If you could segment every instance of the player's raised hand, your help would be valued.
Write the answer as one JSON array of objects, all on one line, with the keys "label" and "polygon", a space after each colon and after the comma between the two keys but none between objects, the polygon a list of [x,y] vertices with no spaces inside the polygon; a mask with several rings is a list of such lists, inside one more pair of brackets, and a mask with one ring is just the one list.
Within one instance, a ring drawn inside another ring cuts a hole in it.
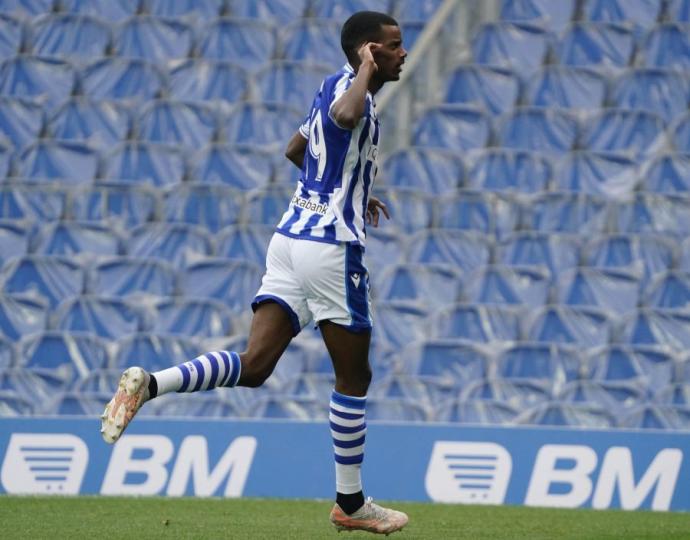
[{"label": "player's raised hand", "polygon": [[382,212],[386,218],[386,219],[390,219],[390,215],[386,205],[376,197],[370,196],[367,204],[366,223],[373,226],[378,227],[380,212]]},{"label": "player's raised hand", "polygon": [[369,62],[378,70],[378,67],[374,59],[374,52],[383,46],[382,44],[373,42],[365,42],[358,50],[358,55],[362,63]]}]

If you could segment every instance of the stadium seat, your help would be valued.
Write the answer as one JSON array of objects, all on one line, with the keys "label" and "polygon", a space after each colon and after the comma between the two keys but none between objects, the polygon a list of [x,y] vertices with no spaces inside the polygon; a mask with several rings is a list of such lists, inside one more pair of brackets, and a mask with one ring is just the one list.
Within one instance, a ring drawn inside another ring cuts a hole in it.
[{"label": "stadium seat", "polygon": [[75,74],[73,66],[68,62],[54,58],[45,58],[26,55],[21,55],[4,59],[0,64],[0,95],[39,100],[43,102],[48,106],[55,106],[65,100],[74,89],[75,81]]},{"label": "stadium seat", "polygon": [[519,424],[549,426],[572,426],[584,428],[611,428],[616,427],[617,423],[611,412],[598,405],[582,404],[562,402],[551,402],[536,406],[523,412],[515,419],[515,423]]},{"label": "stadium seat", "polygon": [[137,131],[140,139],[151,142],[184,145],[191,148],[198,148],[210,142],[217,131],[216,121],[218,114],[213,108],[201,103],[186,103],[167,100],[156,100],[149,103],[140,110],[137,116]]},{"label": "stadium seat", "polygon": [[274,26],[270,23],[260,20],[225,18],[219,18],[200,30],[201,40],[199,44],[199,53],[200,57],[213,60],[221,60],[234,62],[250,70],[256,70],[274,57],[276,46],[276,35]]},{"label": "stadium seat", "polygon": [[690,2],[687,0],[669,0],[667,4],[667,8],[669,19],[672,21],[682,23],[690,23]]},{"label": "stadium seat", "polygon": [[190,298],[192,299],[168,299],[155,303],[155,314],[151,326],[153,332],[159,334],[169,334],[200,338],[223,337],[234,334],[236,330],[228,308],[220,302],[215,300]]},{"label": "stadium seat", "polygon": [[557,396],[557,401],[579,405],[587,405],[600,407],[612,413],[616,419],[628,414],[631,409],[647,401],[645,393],[638,385],[624,381],[611,382],[607,381],[577,380],[566,384]]},{"label": "stadium seat", "polygon": [[199,348],[193,340],[181,336],[163,335],[147,332],[124,337],[116,341],[116,350],[112,367],[122,369],[135,365],[140,366],[149,372],[161,370],[193,359],[200,354]]},{"label": "stadium seat", "polygon": [[127,257],[115,257],[99,263],[94,266],[88,278],[86,288],[88,293],[121,297],[169,296],[175,294],[175,273],[173,267],[168,263],[155,259],[139,259]]},{"label": "stadium seat", "polygon": [[396,0],[394,15],[399,21],[427,21],[431,19],[444,0]]},{"label": "stadium seat", "polygon": [[57,57],[72,61],[84,61],[105,56],[111,43],[112,38],[110,29],[106,23],[101,20],[91,16],[68,14],[55,14],[51,13],[40,16],[33,21],[30,28],[31,40],[31,48],[34,54],[47,57]]},{"label": "stadium seat", "polygon": [[490,248],[488,239],[480,234],[469,231],[463,231],[448,229],[431,229],[415,233],[409,240],[405,260],[420,263],[439,263],[449,265],[464,271],[471,271],[489,262]]},{"label": "stadium seat", "polygon": [[0,16],[0,58],[4,58],[11,57],[18,53],[21,47],[23,27],[22,23],[17,19],[3,12]]},{"label": "stadium seat", "polygon": [[164,77],[160,69],[156,65],[140,59],[129,59],[118,57],[108,57],[94,62],[83,69],[80,73],[80,82],[84,94],[96,100],[113,100],[144,101],[152,99],[158,96],[164,86]]},{"label": "stadium seat", "polygon": [[[7,372],[7,370],[13,367],[17,361],[15,346],[15,340],[0,335],[0,389],[4,389],[5,385],[2,379],[4,378],[3,374]],[[0,297],[0,306],[4,299]]]},{"label": "stadium seat", "polygon": [[671,270],[659,274],[650,282],[644,292],[643,303],[646,306],[658,308],[687,309],[690,305],[690,272],[675,270]]},{"label": "stadium seat", "polygon": [[195,419],[217,419],[236,418],[244,416],[243,411],[239,409],[232,403],[227,401],[224,396],[217,392],[205,393],[186,394],[173,396],[168,399],[154,401],[144,409],[149,415],[159,417],[188,419],[188,421]]},{"label": "stadium seat", "polygon": [[245,103],[234,109],[223,123],[224,134],[226,142],[230,143],[254,145],[269,150],[283,149],[293,135],[303,122],[303,116],[294,108],[276,104],[257,104]]},{"label": "stadium seat", "polygon": [[680,257],[678,263],[679,268],[683,271],[690,272],[690,242],[687,238],[682,241],[680,252]]},{"label": "stadium seat", "polygon": [[26,219],[30,220],[53,221],[59,219],[64,216],[67,205],[67,191],[65,187],[54,183],[37,185],[23,182],[24,183],[12,183],[0,184],[0,218],[5,219],[22,220]]},{"label": "stadium seat", "polygon": [[[96,16],[112,23],[118,23],[136,14],[138,8],[140,3],[138,0],[60,0],[60,6],[64,12]],[[48,5],[42,12],[50,11],[49,6],[52,0],[41,0],[39,1]]]},{"label": "stadium seat", "polygon": [[607,229],[610,216],[610,207],[604,199],[582,193],[551,192],[536,195],[525,208],[525,219],[528,228],[543,232],[559,232],[585,234],[602,233]]},{"label": "stadium seat", "polygon": [[463,299],[469,302],[483,304],[501,304],[524,305],[534,308],[548,304],[551,284],[551,274],[546,268],[534,266],[519,266],[489,265],[477,269],[467,275],[463,281]]},{"label": "stadium seat", "polygon": [[643,284],[654,274],[668,270],[674,263],[676,255],[673,243],[665,236],[657,235],[612,234],[610,235],[595,236],[589,239],[582,249],[583,264],[598,268],[613,268],[632,271],[644,278]]},{"label": "stadium seat", "polygon": [[690,429],[690,408],[682,406],[646,404],[644,404],[630,412],[626,417],[622,418],[619,424],[622,428],[663,430],[685,430]]},{"label": "stadium seat", "polygon": [[518,232],[508,237],[497,245],[496,254],[496,262],[506,265],[545,267],[557,277],[563,270],[578,266],[580,259],[580,244],[578,235],[557,233],[527,232]]},{"label": "stadium seat", "polygon": [[429,308],[438,308],[456,301],[460,296],[460,273],[444,265],[440,266],[432,264],[407,263],[403,264],[391,265],[375,276],[371,285],[372,297],[375,301],[403,300],[416,301]]},{"label": "stadium seat", "polygon": [[29,223],[12,220],[0,220],[0,269],[10,258],[18,256],[23,256],[27,254],[29,250],[29,240],[30,236]]},{"label": "stadium seat", "polygon": [[56,255],[86,262],[104,256],[113,256],[122,254],[124,238],[109,226],[92,222],[76,222],[66,221],[45,225],[33,235],[31,240],[33,252],[40,255]]},{"label": "stadium seat", "polygon": [[588,110],[599,108],[603,106],[607,93],[607,80],[598,72],[588,68],[553,65],[549,65],[541,69],[536,76],[528,81],[525,91],[525,100],[527,105],[539,107],[560,107],[569,109]]},{"label": "stadium seat", "polygon": [[618,78],[613,86],[611,100],[614,107],[648,111],[659,115],[666,122],[670,122],[687,112],[690,93],[688,79],[678,73],[658,68],[634,69]]},{"label": "stadium seat", "polygon": [[[0,338],[10,340],[14,342],[29,334],[46,330],[49,313],[47,303],[45,300],[28,295],[16,294],[10,294],[3,292],[0,296]],[[0,367],[10,367],[6,362],[14,353],[8,351],[8,347],[3,341],[0,345]]]},{"label": "stadium seat", "polygon": [[168,222],[189,224],[202,226],[211,232],[215,232],[227,226],[237,224],[241,217],[242,206],[245,200],[241,192],[230,187],[220,186],[186,184],[182,187],[170,189],[166,194],[163,204],[163,219]]},{"label": "stadium seat", "polygon": [[474,36],[471,44],[472,56],[475,63],[480,64],[512,68],[517,72],[525,75],[534,72],[542,65],[551,46],[552,35],[540,27],[529,23],[517,22],[496,22],[483,24]]},{"label": "stadium seat", "polygon": [[49,416],[99,416],[103,411],[105,405],[110,399],[110,394],[102,392],[71,392],[58,393],[42,410],[42,414]]},{"label": "stadium seat", "polygon": [[207,20],[213,19],[220,15],[220,11],[223,7],[223,2],[218,0],[148,0],[147,7],[150,13],[156,17],[169,18],[179,18]]},{"label": "stadium seat", "polygon": [[681,117],[671,131],[671,134],[673,138],[673,143],[677,151],[682,152],[690,153],[690,114],[686,114]]},{"label": "stadium seat", "polygon": [[569,0],[554,2],[547,0],[502,0],[500,14],[500,18],[505,21],[519,21],[528,22],[548,29],[554,32],[560,32],[571,21],[575,14],[577,6],[577,0]]},{"label": "stadium seat", "polygon": [[0,178],[5,178],[12,175],[11,169],[13,164],[12,164],[14,153],[9,144],[5,145],[0,142]]},{"label": "stadium seat", "polygon": [[194,39],[192,29],[180,20],[162,19],[144,15],[138,15],[128,19],[118,26],[114,38],[114,51],[116,55],[127,58],[133,58],[145,60],[154,63],[162,63],[173,60],[186,58],[190,53]]},{"label": "stadium seat", "polygon": [[264,189],[254,191],[248,196],[242,219],[246,224],[276,225],[280,220],[287,209],[294,192],[294,186],[281,185],[280,184],[270,186]]},{"label": "stadium seat", "polygon": [[621,329],[617,337],[617,341],[625,344],[640,345],[653,345],[670,347],[674,351],[686,351],[690,345],[690,315],[685,311],[654,308],[642,308],[624,319],[621,323]]},{"label": "stadium seat", "polygon": [[230,0],[229,5],[229,11],[234,17],[250,18],[262,20],[268,20],[278,24],[287,24],[295,20],[306,16],[309,5],[309,0]]},{"label": "stadium seat", "polygon": [[489,140],[491,129],[490,121],[486,113],[475,107],[460,105],[443,105],[428,109],[418,120],[413,131],[412,144],[419,147],[441,148],[458,152],[485,147]]},{"label": "stadium seat", "polygon": [[550,343],[518,342],[503,349],[499,352],[489,375],[502,380],[515,381],[530,381],[540,385],[546,385],[552,392],[558,392],[565,383],[578,378],[582,370],[583,360],[577,348],[566,344]]},{"label": "stadium seat", "polygon": [[110,181],[122,181],[152,185],[156,187],[162,187],[181,184],[185,171],[185,159],[177,146],[154,143],[136,142],[131,141],[117,146],[104,157],[103,178]]},{"label": "stadium seat", "polygon": [[68,141],[56,141],[40,140],[27,148],[17,157],[17,172],[19,176],[39,180],[54,180],[58,179],[62,182],[69,184],[80,184],[91,183],[98,173],[99,167],[99,156],[95,149],[84,143]]},{"label": "stadium seat", "polygon": [[201,149],[192,159],[192,180],[199,183],[224,185],[247,191],[253,189],[266,187],[272,177],[273,169],[271,164],[264,154],[249,146],[237,146],[213,144]]},{"label": "stadium seat", "polygon": [[636,194],[633,200],[617,202],[613,209],[613,214],[616,230],[621,232],[636,233],[658,233],[673,237],[685,238],[690,232],[690,202],[685,196],[661,195],[641,192]]},{"label": "stadium seat", "polygon": [[58,330],[67,331],[71,333],[78,332],[90,333],[104,339],[115,339],[138,332],[143,327],[143,313],[134,303],[121,298],[85,295],[64,300],[56,309],[52,316],[54,321],[53,327]]},{"label": "stadium seat", "polygon": [[491,114],[499,115],[509,111],[517,103],[520,89],[520,81],[516,74],[510,69],[498,67],[467,64],[456,67],[449,77],[445,91],[445,103],[462,104],[478,107]]},{"label": "stadium seat", "polygon": [[15,97],[0,96],[0,139],[4,145],[9,144],[18,149],[25,147],[37,138],[43,126],[44,109],[38,101]]},{"label": "stadium seat", "polygon": [[585,0],[583,4],[583,13],[584,19],[599,22],[622,23],[630,23],[634,26],[636,30],[642,31],[654,25],[660,16],[663,9],[663,3],[655,0]]},{"label": "stadium seat", "polygon": [[388,0],[317,0],[312,7],[314,16],[317,17],[344,21],[355,12],[363,10],[372,10],[387,13],[389,10],[389,4]]},{"label": "stadium seat", "polygon": [[596,114],[585,126],[581,142],[584,149],[602,152],[621,152],[634,159],[650,157],[666,147],[665,125],[662,118],[655,114],[641,110],[610,109]]},{"label": "stadium seat", "polygon": [[509,148],[556,154],[566,152],[574,148],[578,132],[578,127],[574,116],[567,111],[548,108],[538,108],[524,107],[516,109],[503,118],[498,129],[498,137],[502,146]]},{"label": "stadium seat", "polygon": [[480,400],[462,400],[458,399],[446,403],[439,406],[435,413],[435,420],[442,422],[450,422],[464,424],[489,425],[512,425],[518,414],[518,409],[514,408],[502,401]]},{"label": "stadium seat", "polygon": [[220,300],[237,314],[248,310],[260,285],[263,268],[257,264],[229,259],[214,258],[204,260],[190,265],[181,273],[180,284],[181,294],[188,297]]},{"label": "stadium seat", "polygon": [[169,90],[171,98],[184,101],[198,101],[234,103],[242,100],[247,96],[249,87],[249,80],[246,70],[241,66],[232,62],[195,58],[175,64],[169,71]]},{"label": "stadium seat", "polygon": [[455,303],[447,307],[443,307],[433,315],[430,328],[434,337],[443,338],[463,339],[474,342],[487,343],[493,343],[499,341],[518,341],[520,337],[520,320],[521,312],[513,306],[497,305],[480,305],[464,303]]},{"label": "stadium seat", "polygon": [[441,195],[449,195],[459,186],[464,176],[463,163],[455,152],[413,147],[407,147],[389,155],[382,164],[378,174],[383,178],[382,182],[387,186],[394,187],[416,189],[430,194]]},{"label": "stadium seat", "polygon": [[673,69],[683,73],[690,67],[690,36],[685,25],[674,23],[663,23],[652,28],[640,45],[639,55],[641,59],[641,63],[644,67]]},{"label": "stadium seat", "polygon": [[588,268],[583,267],[564,272],[560,276],[555,286],[556,294],[556,302],[566,305],[579,306],[592,306],[621,315],[637,308],[641,294],[641,285],[639,275],[626,269],[610,269]]},{"label": "stadium seat", "polygon": [[254,80],[260,100],[264,102],[274,102],[293,107],[305,111],[309,110],[316,93],[325,77],[332,73],[328,66],[299,61],[277,61],[269,64],[255,75]]},{"label": "stadium seat", "polygon": [[690,193],[690,155],[677,153],[665,154],[646,163],[641,174],[642,180],[642,190],[664,194],[686,194]]},{"label": "stadium seat", "polygon": [[377,228],[368,228],[366,232],[366,265],[372,275],[378,273],[390,265],[403,262],[403,256],[407,247],[407,235],[404,235],[397,230],[384,227]]},{"label": "stadium seat", "polygon": [[275,230],[275,226],[267,225],[263,226],[259,225],[239,225],[227,227],[219,231],[215,238],[216,244],[216,249],[215,254],[220,257],[247,261],[261,265],[265,265],[267,248]]},{"label": "stadium seat", "polygon": [[568,66],[590,67],[605,72],[614,72],[626,67],[630,64],[635,47],[634,35],[631,29],[620,24],[588,22],[578,22],[568,26],[555,45],[555,56],[558,63]]},{"label": "stadium seat", "polygon": [[505,149],[491,149],[472,154],[467,158],[468,168],[466,186],[472,189],[495,191],[506,191],[522,193],[532,193],[546,190],[552,175],[552,164],[548,159],[541,155],[528,152]]},{"label": "stadium seat", "polygon": [[334,20],[305,19],[295,21],[284,28],[281,40],[282,44],[281,49],[285,59],[294,61],[318,63],[329,67],[330,71],[334,72],[342,67],[346,63],[339,40],[341,22]]},{"label": "stadium seat", "polygon": [[395,301],[378,301],[373,309],[372,318],[377,328],[378,339],[388,346],[394,348],[400,348],[416,340],[422,339],[428,336],[430,332],[428,327],[430,312],[419,303],[414,301],[397,300]]},{"label": "stadium seat", "polygon": [[0,391],[0,417],[10,417],[30,416],[34,413],[35,407],[35,403],[26,398],[19,395],[14,392],[8,391]]},{"label": "stadium seat", "polygon": [[500,402],[518,410],[522,410],[553,399],[553,393],[549,385],[536,380],[524,380],[516,379],[512,380],[496,378],[482,379],[472,382],[462,389],[459,399],[463,401],[479,401]]},{"label": "stadium seat", "polygon": [[612,319],[606,312],[596,308],[555,305],[549,305],[526,314],[525,323],[527,340],[551,343],[564,343],[587,347],[593,347],[609,343],[614,332],[614,327]]},{"label": "stadium seat", "polygon": [[66,298],[82,292],[84,284],[84,272],[80,266],[71,259],[48,256],[27,256],[14,258],[3,267],[0,278],[1,289],[6,293],[20,293],[35,296],[48,302],[51,307],[55,307],[59,303]]},{"label": "stadium seat", "polygon": [[382,398],[372,397],[368,397],[366,407],[366,416],[367,420],[372,420],[402,422],[425,422],[431,420],[432,414],[428,407],[424,407],[419,401],[411,399],[388,397]]},{"label": "stadium seat", "polygon": [[433,214],[432,197],[425,192],[421,190],[396,187],[380,188],[374,187],[373,194],[385,203],[391,216],[390,222],[386,222],[385,226],[397,229],[406,234],[411,234],[417,231],[427,229],[432,225]]},{"label": "stadium seat", "polygon": [[169,262],[176,268],[181,268],[190,263],[211,255],[212,251],[212,242],[210,236],[202,227],[180,223],[152,223],[142,225],[132,230],[127,243],[127,255],[143,259],[158,259]]},{"label": "stadium seat", "polygon": [[668,385],[674,380],[677,368],[677,361],[672,351],[667,346],[629,345],[616,344],[591,350],[586,356],[586,379],[604,382],[626,382],[635,385],[644,392],[651,394],[658,389]]},{"label": "stadium seat", "polygon": [[519,224],[521,209],[519,202],[509,196],[499,196],[481,191],[459,190],[439,198],[435,202],[434,217],[434,226],[443,229],[473,230],[485,234],[494,234],[499,240],[513,232]]},{"label": "stadium seat", "polygon": [[322,420],[326,420],[328,411],[324,404],[309,397],[301,397],[289,395],[265,395],[256,405],[252,410],[248,411],[248,418],[275,419],[285,419],[305,421]]},{"label": "stadium seat", "polygon": [[130,228],[150,221],[154,218],[158,203],[158,193],[148,186],[140,186],[129,184],[107,183],[75,190],[70,193],[70,213],[72,218],[79,221],[91,221],[108,223],[126,228]]},{"label": "stadium seat", "polygon": [[73,97],[57,109],[48,119],[47,130],[55,139],[86,142],[93,147],[106,150],[127,137],[131,128],[130,110],[115,102],[96,101],[83,97]]},{"label": "stadium seat", "polygon": [[690,385],[686,382],[677,382],[658,389],[657,390],[654,397],[658,403],[685,406],[690,406]]}]

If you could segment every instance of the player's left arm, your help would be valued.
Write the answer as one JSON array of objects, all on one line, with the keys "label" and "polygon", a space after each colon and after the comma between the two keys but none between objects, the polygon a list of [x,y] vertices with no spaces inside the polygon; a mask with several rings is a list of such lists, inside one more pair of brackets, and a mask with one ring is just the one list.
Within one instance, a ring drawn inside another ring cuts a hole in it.
[{"label": "player's left arm", "polygon": [[386,205],[381,200],[374,196],[370,196],[368,200],[367,206],[366,219],[367,224],[372,225],[378,228],[379,218],[382,212],[386,219],[390,219],[390,215]]},{"label": "player's left arm", "polygon": [[299,129],[292,137],[289,142],[285,152],[285,157],[301,169],[303,165],[304,157],[308,141]]}]

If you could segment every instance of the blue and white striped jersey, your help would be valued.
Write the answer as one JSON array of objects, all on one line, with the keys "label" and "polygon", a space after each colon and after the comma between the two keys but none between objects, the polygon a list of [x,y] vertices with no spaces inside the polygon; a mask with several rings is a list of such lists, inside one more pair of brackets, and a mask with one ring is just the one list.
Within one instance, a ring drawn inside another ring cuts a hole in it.
[{"label": "blue and white striped jersey", "polygon": [[379,124],[372,95],[367,92],[365,113],[353,131],[339,127],[333,119],[331,113],[333,105],[349,87],[355,76],[353,68],[347,63],[341,70],[325,79],[315,97],[310,112],[299,131],[308,140],[303,167],[297,187],[289,207],[278,224],[277,231],[287,236],[331,243],[350,242],[364,246],[366,209],[368,198],[377,169],[376,163],[379,137]]}]

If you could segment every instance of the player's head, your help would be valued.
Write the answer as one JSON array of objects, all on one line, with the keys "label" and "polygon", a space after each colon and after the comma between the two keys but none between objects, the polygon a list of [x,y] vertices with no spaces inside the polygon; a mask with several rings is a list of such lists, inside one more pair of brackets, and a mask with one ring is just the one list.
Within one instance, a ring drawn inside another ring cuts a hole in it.
[{"label": "player's head", "polygon": [[399,25],[393,17],[383,13],[371,11],[361,11],[354,14],[344,23],[341,33],[341,45],[349,63],[356,68],[360,62],[358,54],[359,47],[366,42],[380,43],[384,46],[375,51],[374,58],[379,69],[376,76],[384,82],[388,80],[398,80],[402,64],[407,54],[402,45],[402,39]]}]

